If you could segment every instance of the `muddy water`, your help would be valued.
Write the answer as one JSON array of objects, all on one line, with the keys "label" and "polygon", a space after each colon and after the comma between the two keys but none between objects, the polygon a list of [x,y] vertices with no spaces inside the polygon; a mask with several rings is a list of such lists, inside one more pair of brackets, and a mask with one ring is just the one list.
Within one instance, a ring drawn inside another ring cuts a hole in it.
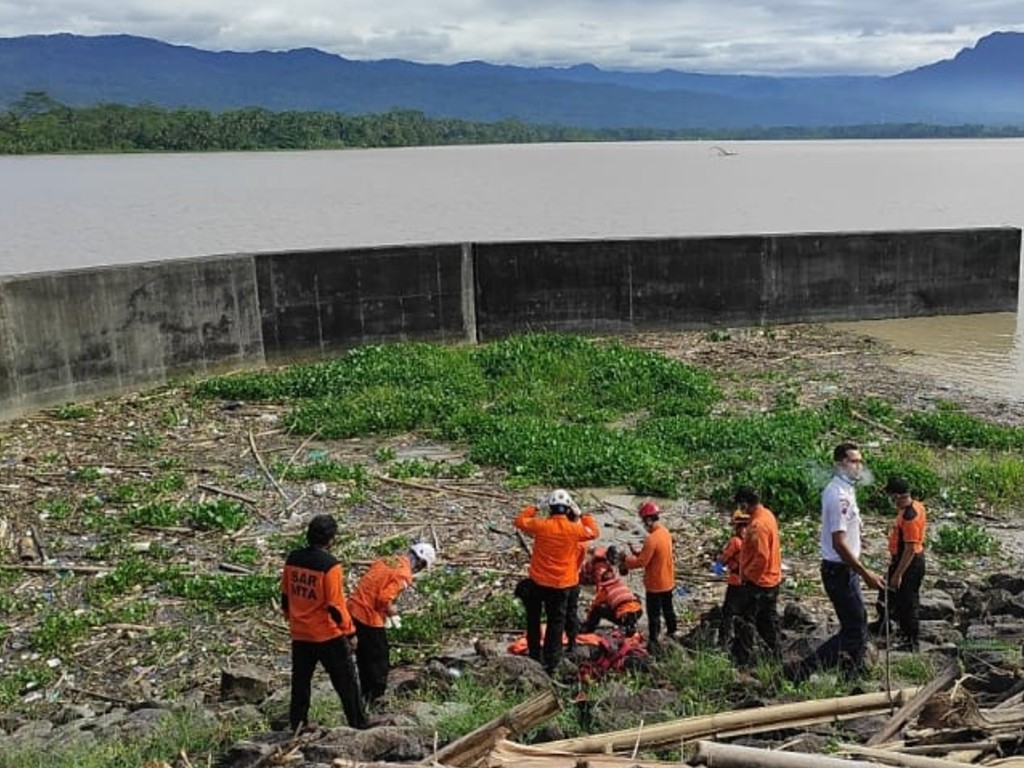
[{"label": "muddy water", "polygon": [[962,391],[995,398],[1024,401],[1024,334],[1021,330],[1024,324],[1015,313],[986,314],[884,320],[834,324],[833,327],[873,337],[909,354],[901,355],[899,363],[904,368],[933,376],[953,391]]}]

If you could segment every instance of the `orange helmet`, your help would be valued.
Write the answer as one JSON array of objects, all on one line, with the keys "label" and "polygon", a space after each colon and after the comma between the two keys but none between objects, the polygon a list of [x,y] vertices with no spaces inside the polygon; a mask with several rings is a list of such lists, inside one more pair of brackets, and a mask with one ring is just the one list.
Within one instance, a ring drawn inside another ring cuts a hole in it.
[{"label": "orange helmet", "polygon": [[750,519],[750,515],[745,511],[741,509],[737,509],[732,512],[731,519],[732,525],[745,525],[749,523]]},{"label": "orange helmet", "polygon": [[660,509],[653,501],[646,501],[639,506],[638,514],[641,519],[647,519],[657,517],[660,515]]}]

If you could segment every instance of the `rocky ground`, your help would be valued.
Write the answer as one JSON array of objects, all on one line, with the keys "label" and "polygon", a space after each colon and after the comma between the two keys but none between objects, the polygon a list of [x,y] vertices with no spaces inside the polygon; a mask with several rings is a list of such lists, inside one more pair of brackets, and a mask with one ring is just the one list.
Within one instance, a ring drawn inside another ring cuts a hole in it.
[{"label": "rocky ground", "polygon": [[[330,511],[342,518],[346,569],[356,574],[392,542],[419,538],[436,543],[447,571],[470,574],[450,601],[470,606],[509,593],[528,562],[510,523],[519,507],[550,489],[508,489],[500,472],[484,468],[460,478],[387,476],[387,467],[403,460],[460,463],[459,447],[427,443],[413,436],[376,440],[326,441],[287,434],[280,427],[280,406],[192,400],[186,386],[173,386],[32,414],[0,426],[0,563],[0,611],[5,625],[0,638],[0,695],[4,700],[0,746],[144,732],[174,705],[191,702],[204,717],[238,717],[253,705],[272,720],[280,717],[287,700],[288,642],[284,625],[270,602],[245,599],[275,577],[285,548],[300,537],[311,514]],[[1005,424],[1024,425],[1024,405],[951,390],[900,370],[901,353],[862,338],[813,325],[764,330],[636,335],[628,342],[723,372],[722,385],[746,407],[758,410],[785,392],[810,405],[843,393],[856,401],[879,395],[902,407],[929,408],[939,399],[954,399],[972,412]],[[1022,535],[1015,519],[986,520],[1005,543],[1000,561],[980,564],[986,571],[945,576],[932,570],[926,584],[927,646],[940,649],[963,636],[1020,643],[1024,585],[1015,576],[988,580],[989,572],[1020,572]],[[664,500],[664,520],[674,535],[679,566],[680,608],[688,631],[720,601],[724,587],[708,573],[723,532],[722,511],[701,499]],[[397,685],[462,668],[540,688],[547,683],[531,663],[500,652],[520,627],[465,626],[440,651],[408,649],[412,664],[396,672]],[[816,524],[812,518],[785,553],[787,638],[795,653],[828,631],[829,611],[817,585]],[[374,735],[319,741],[324,765],[334,758],[407,760],[428,755],[431,711],[391,712],[402,728],[388,742]],[[638,500],[621,489],[573,489],[582,504],[596,510],[607,542],[639,541],[643,535],[632,514]],[[125,510],[153,500],[195,505],[222,501],[241,511],[236,523],[150,518],[123,525]],[[370,467],[367,480],[284,481],[281,468],[324,457]],[[227,762],[246,766],[288,735],[266,735]],[[664,703],[652,692],[644,702],[623,691],[624,710],[659,712]],[[885,520],[873,521],[869,549],[882,561]],[[146,575],[173,568],[178,575],[171,590]],[[228,590],[228,601],[204,600],[204,590]],[[752,694],[740,684],[737,702]],[[616,727],[613,716],[596,727]]]}]

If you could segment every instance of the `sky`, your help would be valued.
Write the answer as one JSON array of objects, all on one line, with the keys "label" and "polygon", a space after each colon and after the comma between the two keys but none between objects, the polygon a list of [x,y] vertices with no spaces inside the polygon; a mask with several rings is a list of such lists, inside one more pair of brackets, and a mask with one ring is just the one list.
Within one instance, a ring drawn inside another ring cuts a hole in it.
[{"label": "sky", "polygon": [[245,51],[311,47],[359,60],[399,58],[417,62],[447,64],[472,60],[527,66],[565,66],[589,62],[604,69],[652,71],[666,68],[694,72],[779,75],[892,74],[950,57],[992,31],[1024,31],[1024,2],[1017,0],[592,0],[214,0],[0,0],[0,37],[67,32],[85,35],[132,34],[205,49]]}]

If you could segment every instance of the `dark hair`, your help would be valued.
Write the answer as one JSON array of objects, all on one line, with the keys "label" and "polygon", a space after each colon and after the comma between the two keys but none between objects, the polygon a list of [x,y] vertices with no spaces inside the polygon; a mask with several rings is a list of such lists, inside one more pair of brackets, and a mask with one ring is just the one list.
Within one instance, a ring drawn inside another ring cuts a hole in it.
[{"label": "dark hair", "polygon": [[842,462],[847,458],[850,451],[859,450],[859,448],[857,444],[850,442],[843,442],[836,446],[833,452],[833,458],[834,462]]},{"label": "dark hair", "polygon": [[884,488],[884,492],[892,494],[908,494],[910,490],[908,482],[903,478],[895,476],[891,476],[888,480]]},{"label": "dark hair", "polygon": [[760,498],[757,492],[753,487],[747,486],[738,487],[734,497],[734,502],[738,504],[747,504],[756,505],[760,503]]},{"label": "dark hair", "polygon": [[316,516],[311,519],[308,525],[306,534],[307,542],[310,546],[325,546],[330,544],[337,534],[338,526],[333,516],[326,514],[322,514]]}]

